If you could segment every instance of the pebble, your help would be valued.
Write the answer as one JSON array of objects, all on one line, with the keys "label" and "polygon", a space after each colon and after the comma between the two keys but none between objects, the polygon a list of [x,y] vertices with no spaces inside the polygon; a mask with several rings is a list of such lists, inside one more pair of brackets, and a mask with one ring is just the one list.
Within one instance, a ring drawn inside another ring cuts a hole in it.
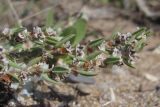
[{"label": "pebble", "polygon": [[80,83],[78,84],[77,84],[75,88],[76,88],[76,89],[79,93],[81,95],[90,95],[91,94],[93,96],[99,96],[100,94],[99,90],[97,89],[96,85],[91,85]]},{"label": "pebble", "polygon": [[67,76],[67,81],[73,83],[79,83],[90,84],[94,84],[95,83],[95,79],[92,77],[88,77],[80,75],[76,76],[72,74],[69,74],[68,78]]},{"label": "pebble", "polygon": [[153,53],[160,54],[160,44],[158,47],[154,49]]}]

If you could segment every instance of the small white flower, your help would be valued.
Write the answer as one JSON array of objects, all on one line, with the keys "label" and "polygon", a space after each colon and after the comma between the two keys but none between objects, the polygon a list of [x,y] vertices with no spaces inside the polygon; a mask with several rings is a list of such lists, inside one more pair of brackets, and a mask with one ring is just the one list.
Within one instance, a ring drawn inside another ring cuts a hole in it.
[{"label": "small white flower", "polygon": [[10,29],[8,28],[3,28],[5,29],[1,32],[5,35],[9,35],[10,33]]},{"label": "small white flower", "polygon": [[119,36],[123,35],[119,32],[117,32],[117,35]]},{"label": "small white flower", "polygon": [[146,40],[147,38],[146,34],[145,36],[144,34],[142,37],[143,40]]},{"label": "small white flower", "polygon": [[41,28],[37,26],[33,28],[34,37],[37,38],[45,38],[45,37],[44,33],[43,33]]},{"label": "small white flower", "polygon": [[46,31],[49,36],[53,35],[57,35],[57,32],[50,27],[45,29],[47,30]]},{"label": "small white flower", "polygon": [[70,41],[69,41],[65,43],[64,46],[69,53],[72,53],[73,49],[74,50],[71,45]]},{"label": "small white flower", "polygon": [[141,27],[136,27],[137,30],[141,29],[139,28]]},{"label": "small white flower", "polygon": [[33,47],[33,43],[30,41],[26,41],[28,42],[23,43],[23,48],[26,49],[31,49]]},{"label": "small white flower", "polygon": [[60,58],[59,60],[58,58],[57,65],[62,66],[66,68],[68,68],[68,65],[63,61],[64,60]]},{"label": "small white flower", "polygon": [[33,32],[37,34],[41,34],[42,32],[41,28],[37,26],[33,28]]},{"label": "small white flower", "polygon": [[129,37],[132,36],[132,35],[129,31],[126,35]]},{"label": "small white flower", "polygon": [[83,50],[84,50],[85,46],[78,44],[76,48],[76,56],[78,56],[82,58],[84,58],[85,54]]},{"label": "small white flower", "polygon": [[98,45],[99,50],[104,51],[105,51],[106,46],[105,48],[105,42],[103,42],[99,47]]},{"label": "small white flower", "polygon": [[39,68],[43,70],[46,71],[49,69],[49,65],[44,62],[45,63],[41,63],[37,64],[41,67]]},{"label": "small white flower", "polygon": [[120,50],[116,48],[114,48],[113,51],[112,56],[117,57],[121,57],[122,55]]},{"label": "small white flower", "polygon": [[22,31],[24,32],[23,33],[27,34],[28,32],[28,30],[26,29]]},{"label": "small white flower", "polygon": [[2,60],[2,61],[4,64],[5,65],[6,65],[10,62],[4,57]]}]

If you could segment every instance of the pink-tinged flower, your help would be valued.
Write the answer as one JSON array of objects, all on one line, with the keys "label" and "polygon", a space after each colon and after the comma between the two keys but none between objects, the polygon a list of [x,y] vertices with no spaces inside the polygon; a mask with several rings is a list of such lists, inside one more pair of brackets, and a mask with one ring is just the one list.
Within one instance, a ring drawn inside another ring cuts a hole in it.
[{"label": "pink-tinged flower", "polygon": [[41,28],[37,26],[33,28],[33,34],[34,38],[45,38],[45,37],[44,33],[43,33]]},{"label": "pink-tinged flower", "polygon": [[74,50],[71,45],[70,41],[69,41],[64,44],[63,45],[69,53],[72,53],[73,49]]},{"label": "pink-tinged flower", "polygon": [[23,42],[23,48],[26,49],[31,49],[33,47],[33,43],[32,42],[28,40],[28,42],[27,40],[24,44]]},{"label": "pink-tinged flower", "polygon": [[84,58],[85,54],[83,50],[84,50],[85,46],[81,45],[78,44],[76,48],[76,56],[78,56],[82,58]]},{"label": "pink-tinged flower", "polygon": [[113,50],[112,56],[117,57],[122,57],[121,51],[119,49],[115,48]]}]

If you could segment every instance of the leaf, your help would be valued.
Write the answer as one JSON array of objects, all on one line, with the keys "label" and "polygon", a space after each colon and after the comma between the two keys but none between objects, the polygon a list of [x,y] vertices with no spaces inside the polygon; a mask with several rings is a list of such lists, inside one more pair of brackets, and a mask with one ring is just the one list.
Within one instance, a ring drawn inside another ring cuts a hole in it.
[{"label": "leaf", "polygon": [[54,25],[55,20],[54,19],[54,14],[52,9],[51,8],[48,12],[47,19],[46,17],[46,22],[45,26],[48,27],[53,27]]},{"label": "leaf", "polygon": [[17,64],[17,63],[10,60],[9,61],[9,65],[15,68],[20,69],[21,69],[20,65]]},{"label": "leaf", "polygon": [[104,62],[104,64],[107,64],[105,65],[110,64],[115,64],[119,62],[120,58],[116,57],[111,57],[107,58]]},{"label": "leaf", "polygon": [[74,37],[76,35],[70,35],[66,37],[65,37],[60,41],[56,44],[56,48],[57,47],[65,43]]},{"label": "leaf", "polygon": [[95,40],[89,43],[89,47],[92,47],[90,48],[98,46],[105,40],[101,39],[96,39],[98,40]]},{"label": "leaf", "polygon": [[55,84],[59,83],[58,82],[50,78],[47,73],[42,73],[44,74],[41,74],[42,79],[48,82]]},{"label": "leaf", "polygon": [[136,68],[128,61],[128,58],[123,58],[123,62],[128,66],[132,68]]},{"label": "leaf", "polygon": [[48,44],[56,46],[54,45],[56,45],[58,41],[50,37],[47,37],[45,40],[45,42]]},{"label": "leaf", "polygon": [[73,26],[76,30],[76,36],[75,37],[72,45],[75,46],[80,43],[80,41],[84,39],[86,32],[86,26],[87,28],[86,24],[87,25],[85,20],[81,18],[79,18],[75,23]]},{"label": "leaf", "polygon": [[14,46],[12,51],[14,51],[18,50],[23,49],[23,44],[16,44],[18,45]]},{"label": "leaf", "polygon": [[132,33],[132,34],[136,40],[137,38],[138,40],[139,36],[141,36],[141,34],[145,32],[146,29],[143,27],[138,30]]},{"label": "leaf", "polygon": [[12,35],[16,34],[25,30],[25,28],[21,27],[17,27],[19,28],[15,28],[11,29],[11,35]]},{"label": "leaf", "polygon": [[76,29],[73,27],[68,27],[67,29],[66,27],[60,35],[61,36],[65,37],[72,34],[76,34]]},{"label": "leaf", "polygon": [[98,74],[92,71],[78,71],[79,74],[85,76],[96,76]]},{"label": "leaf", "polygon": [[69,71],[69,69],[65,68],[66,67],[57,66],[52,69],[53,73],[59,74],[62,73],[68,73]]},{"label": "leaf", "polygon": [[102,53],[101,51],[96,51],[96,52],[89,54],[86,58],[86,60],[91,60],[95,59],[98,55]]},{"label": "leaf", "polygon": [[136,53],[137,52],[141,51],[146,44],[145,45],[144,40],[141,40],[136,44],[135,49]]},{"label": "leaf", "polygon": [[20,80],[16,74],[12,73],[7,73],[8,75],[12,77],[13,82],[20,82]]},{"label": "leaf", "polygon": [[36,64],[41,61],[42,57],[37,57],[33,59],[28,62],[28,66],[31,66]]}]

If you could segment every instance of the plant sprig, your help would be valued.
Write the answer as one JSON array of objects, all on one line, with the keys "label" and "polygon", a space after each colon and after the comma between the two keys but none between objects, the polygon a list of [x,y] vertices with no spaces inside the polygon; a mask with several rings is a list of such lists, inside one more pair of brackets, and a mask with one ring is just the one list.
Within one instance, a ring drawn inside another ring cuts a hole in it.
[{"label": "plant sprig", "polygon": [[96,40],[81,44],[81,42],[84,38],[86,30],[86,23],[83,19],[79,19],[72,25],[67,27],[59,33],[55,28],[48,27],[42,30],[40,27],[34,27],[32,31],[29,31],[25,28],[12,28],[14,29],[5,28],[1,34],[6,38],[5,45],[0,47],[0,57],[1,71],[3,75],[10,74],[11,78],[17,82],[26,80],[26,79],[36,75],[37,76],[49,82],[57,83],[57,81],[63,80],[68,74],[72,73],[75,75],[94,76],[97,74],[96,67],[106,67],[109,65],[113,65],[115,64],[120,66],[124,64],[130,67],[134,68],[133,63],[135,59],[135,53],[140,51],[146,44],[146,39],[149,35],[149,31],[145,28],[141,28],[136,31],[132,33],[120,34],[122,33],[117,33],[112,40],[104,40],[102,37]]}]

